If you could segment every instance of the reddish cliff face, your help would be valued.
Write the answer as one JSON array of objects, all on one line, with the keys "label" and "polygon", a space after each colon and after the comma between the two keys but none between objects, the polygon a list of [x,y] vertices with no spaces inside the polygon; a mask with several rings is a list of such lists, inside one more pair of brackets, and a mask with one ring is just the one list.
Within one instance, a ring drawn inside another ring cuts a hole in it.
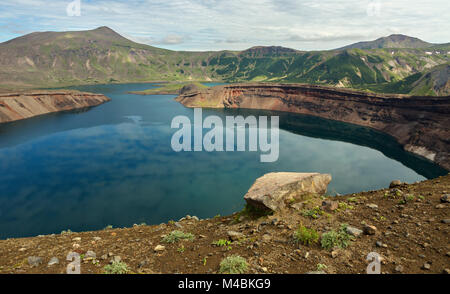
[{"label": "reddish cliff face", "polygon": [[233,84],[205,89],[199,89],[194,86],[184,87],[176,100],[188,107],[233,108],[242,108],[272,110],[312,115],[339,121],[370,127],[392,135],[406,150],[427,158],[450,171],[450,96],[440,97],[425,97],[401,95],[383,95],[311,85],[293,84]]},{"label": "reddish cliff face", "polygon": [[95,106],[111,100],[109,98],[103,95],[76,91],[62,91],[38,91],[19,93],[4,93],[0,94],[0,123],[2,123],[24,119],[39,115],[55,112],[72,110]]}]

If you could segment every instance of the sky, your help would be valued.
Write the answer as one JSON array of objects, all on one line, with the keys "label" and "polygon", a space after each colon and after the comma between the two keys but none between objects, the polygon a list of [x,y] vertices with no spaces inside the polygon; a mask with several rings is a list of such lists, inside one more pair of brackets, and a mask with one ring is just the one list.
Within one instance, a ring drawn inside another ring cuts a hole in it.
[{"label": "sky", "polygon": [[267,46],[274,45],[288,47],[300,50],[321,50],[332,49],[360,41],[373,40],[380,37],[398,33],[416,37],[428,42],[437,43],[450,43],[450,1],[444,0],[272,0],[107,0],[0,0],[0,43],[34,31],[60,31],[87,30],[102,26],[108,26],[124,36],[137,42],[174,50],[204,51],[215,50],[242,50],[255,46]]}]

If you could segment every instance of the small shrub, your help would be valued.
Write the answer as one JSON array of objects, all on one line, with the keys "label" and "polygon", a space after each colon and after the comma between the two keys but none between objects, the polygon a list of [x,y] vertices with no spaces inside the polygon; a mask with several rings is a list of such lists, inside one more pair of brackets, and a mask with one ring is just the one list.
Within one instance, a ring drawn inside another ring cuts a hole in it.
[{"label": "small shrub", "polygon": [[106,230],[113,229],[113,226],[111,225],[109,225],[105,227],[104,230]]},{"label": "small shrub", "polygon": [[174,231],[173,231],[169,234],[165,236],[162,240],[162,242],[169,243],[173,243],[177,242],[181,240],[187,240],[191,241],[194,239],[194,235],[190,233],[185,233],[181,231],[176,230]]},{"label": "small shrub", "polygon": [[321,244],[322,248],[327,249],[331,249],[335,247],[341,248],[345,248],[348,246],[350,239],[351,241],[351,236],[348,234],[346,232],[347,225],[343,224],[339,230],[338,231],[334,231],[334,230],[322,234],[321,240]]},{"label": "small shrub", "polygon": [[221,261],[220,266],[219,272],[225,274],[242,274],[246,272],[248,268],[248,264],[244,258],[238,255],[234,255],[227,257]]},{"label": "small shrub", "polygon": [[212,244],[219,247],[227,247],[227,250],[231,250],[232,248],[231,246],[232,242],[228,240],[223,239],[219,239],[221,240],[216,241],[215,240]]},{"label": "small shrub", "polygon": [[325,264],[319,264],[321,263],[317,264],[317,271],[322,271],[328,268],[327,267]]},{"label": "small shrub", "polygon": [[127,274],[129,271],[127,264],[126,264],[122,262],[113,262],[113,263],[104,267],[104,270],[106,274]]},{"label": "small shrub", "polygon": [[348,210],[352,210],[354,208],[353,206],[348,204],[345,202],[339,202],[338,207],[339,210],[343,210],[344,211],[348,209]]},{"label": "small shrub", "polygon": [[300,243],[304,245],[308,245],[308,246],[314,243],[317,243],[319,238],[319,234],[314,229],[310,229],[305,227],[302,225],[301,224],[294,234],[294,238],[295,242]]},{"label": "small shrub", "polygon": [[316,219],[323,215],[323,211],[321,210],[319,206],[317,206],[312,209],[308,210],[306,209],[302,211],[302,215],[305,217],[310,217],[314,219]]}]

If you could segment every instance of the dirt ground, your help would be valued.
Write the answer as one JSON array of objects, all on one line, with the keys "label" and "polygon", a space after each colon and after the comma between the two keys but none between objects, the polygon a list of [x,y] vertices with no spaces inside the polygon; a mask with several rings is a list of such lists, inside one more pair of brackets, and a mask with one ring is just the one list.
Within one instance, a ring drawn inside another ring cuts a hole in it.
[{"label": "dirt ground", "polygon": [[[450,193],[450,174],[442,177],[414,184],[402,184],[395,188],[360,193],[336,197],[339,204],[336,210],[326,212],[321,208],[314,217],[305,213],[322,204],[323,197],[315,196],[301,203],[290,203],[289,209],[272,215],[255,218],[245,213],[238,213],[228,216],[202,220],[188,216],[183,220],[160,225],[136,225],[131,228],[60,234],[16,239],[0,240],[0,273],[65,273],[68,265],[67,255],[72,251],[81,255],[81,273],[105,273],[105,267],[114,260],[127,264],[128,273],[218,273],[221,261],[227,256],[239,255],[247,260],[249,273],[305,273],[313,271],[321,271],[327,273],[365,273],[369,262],[365,259],[371,251],[381,255],[381,273],[450,273],[450,253],[449,234],[450,204],[441,197]],[[294,241],[293,236],[300,224],[308,228],[315,229],[320,236],[331,230],[337,230],[343,223],[362,230],[365,225],[376,226],[376,233],[370,236],[365,232],[354,238],[346,248],[323,249],[320,242],[304,245]],[[163,242],[163,237],[175,230],[194,234],[194,239],[168,243]],[[213,245],[218,239],[232,242],[224,246]],[[57,264],[47,265],[54,256],[59,260]],[[158,245],[165,247],[155,250]]]}]

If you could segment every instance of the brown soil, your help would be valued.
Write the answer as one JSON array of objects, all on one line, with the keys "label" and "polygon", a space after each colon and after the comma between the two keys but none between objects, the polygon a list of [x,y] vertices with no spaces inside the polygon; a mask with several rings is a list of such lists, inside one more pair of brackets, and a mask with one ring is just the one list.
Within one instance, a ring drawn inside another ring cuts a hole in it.
[{"label": "brown soil", "polygon": [[[197,221],[193,218],[167,224],[148,226],[144,225],[128,228],[4,240],[0,240],[0,273],[65,273],[68,262],[66,257],[72,250],[84,255],[89,249],[97,254],[97,260],[82,260],[81,273],[104,273],[104,268],[114,256],[120,256],[122,261],[127,264],[131,273],[218,273],[220,261],[227,256],[237,254],[245,258],[249,265],[248,273],[304,273],[317,270],[318,264],[326,265],[325,273],[365,273],[367,266],[366,256],[370,252],[378,252],[383,258],[381,269],[382,273],[442,273],[450,268],[449,224],[442,221],[450,218],[450,203],[441,203],[441,196],[450,192],[450,174],[439,178],[414,184],[404,184],[396,188],[403,192],[403,196],[397,196],[394,189],[386,189],[336,197],[341,204],[339,209],[322,215],[317,219],[303,216],[302,211],[292,208],[277,214],[256,219],[237,213],[229,216]],[[315,229],[321,234],[332,229],[338,229],[342,223],[361,229],[364,223],[376,226],[376,235],[362,235],[354,239],[346,249],[323,250],[319,243],[307,246],[293,242],[293,234],[300,224]],[[172,244],[162,243],[162,236],[174,230],[194,233],[194,241],[181,241]],[[231,230],[243,233],[244,238],[231,244],[231,248],[214,246],[213,242],[222,239],[229,239],[227,232]],[[304,203],[303,210],[322,204],[322,199],[315,195]],[[28,262],[28,256],[42,257],[42,264],[32,268]],[[53,256],[59,258],[59,264],[51,266],[46,265]],[[157,245],[165,245],[165,250],[158,252],[153,251]],[[376,204],[379,208],[369,208],[367,204]],[[430,269],[422,269],[425,263],[430,265]],[[375,244],[381,240],[381,248]],[[80,244],[79,248],[73,249],[75,244]]]}]

